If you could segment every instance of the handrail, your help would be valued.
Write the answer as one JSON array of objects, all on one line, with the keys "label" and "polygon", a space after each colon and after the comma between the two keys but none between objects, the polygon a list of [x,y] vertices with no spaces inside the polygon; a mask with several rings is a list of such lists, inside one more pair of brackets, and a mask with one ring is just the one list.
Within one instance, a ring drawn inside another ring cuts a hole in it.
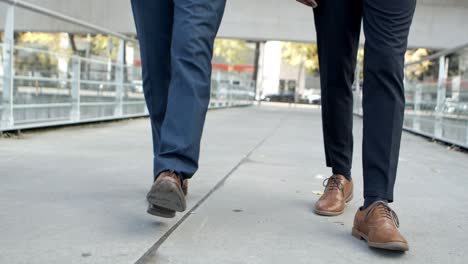
[{"label": "handrail", "polygon": [[[0,132],[51,126],[75,124],[144,116],[148,114],[140,77],[135,77],[133,71],[141,71],[141,66],[125,64],[125,42],[138,45],[136,39],[125,35],[21,0],[0,0],[1,4],[6,3],[8,9],[5,19],[5,33],[9,38],[8,44],[0,43],[0,48],[7,49],[1,62],[6,70],[0,77],[0,83],[3,88],[0,105]],[[120,39],[118,57],[117,62],[83,57],[77,55],[16,45],[13,40],[14,26],[14,16],[16,7],[41,15],[88,29],[94,32],[116,37]],[[20,55],[44,54],[56,58],[61,58],[63,62],[67,62],[67,67],[58,74],[54,71],[50,70],[54,77],[43,77],[40,69],[28,68],[23,71],[15,71],[15,49],[23,51]],[[219,91],[215,89],[211,92],[212,100],[209,107],[213,108],[251,105],[255,99],[252,85],[234,87],[230,85],[227,91]],[[28,96],[33,93],[38,97],[25,100],[19,105],[14,96]],[[57,96],[65,100],[52,100]],[[14,81],[18,87],[14,91]],[[34,113],[30,119],[28,113]],[[97,85],[104,85],[109,87],[102,87]],[[101,67],[104,65],[113,67]]]},{"label": "handrail", "polygon": [[417,61],[411,62],[405,64],[405,67],[408,66],[421,63],[425,61],[436,59],[443,56],[454,53],[455,52],[459,50],[461,50],[465,48],[468,48],[468,43],[466,43],[455,47],[442,50],[431,55],[425,57]]},{"label": "handrail", "polygon": [[[93,30],[102,33],[120,38],[124,40],[132,42],[136,42],[136,39],[129,37],[125,35],[102,27],[68,16],[54,11],[49,9],[45,8],[20,0],[0,0],[2,2],[16,6],[57,19],[73,24]],[[432,60],[455,52],[464,48],[468,48],[468,42],[466,44],[443,50],[423,58],[417,61],[406,63],[405,66],[407,66],[421,63],[428,60]]]},{"label": "handrail", "polygon": [[114,36],[130,42],[136,42],[136,40],[123,34],[101,27],[69,16],[38,6],[21,0],[0,0],[2,2],[16,6],[37,13],[42,14],[46,16],[60,20],[79,26],[87,28],[100,33],[105,33],[105,34]]}]

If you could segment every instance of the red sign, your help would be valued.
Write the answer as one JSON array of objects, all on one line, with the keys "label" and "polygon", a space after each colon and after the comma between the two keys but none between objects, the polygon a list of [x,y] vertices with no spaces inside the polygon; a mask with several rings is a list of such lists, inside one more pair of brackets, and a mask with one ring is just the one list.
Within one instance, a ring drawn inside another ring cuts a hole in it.
[{"label": "red sign", "polygon": [[[239,65],[219,64],[212,64],[213,68],[218,70],[225,71],[244,72],[248,72],[253,73],[254,71],[254,66],[252,65]],[[135,66],[141,66],[141,61],[139,60],[135,60],[134,63]]]},{"label": "red sign", "polygon": [[223,71],[227,71],[244,72],[254,72],[254,66],[252,65],[238,65],[220,64],[213,64],[213,68],[216,69]]}]

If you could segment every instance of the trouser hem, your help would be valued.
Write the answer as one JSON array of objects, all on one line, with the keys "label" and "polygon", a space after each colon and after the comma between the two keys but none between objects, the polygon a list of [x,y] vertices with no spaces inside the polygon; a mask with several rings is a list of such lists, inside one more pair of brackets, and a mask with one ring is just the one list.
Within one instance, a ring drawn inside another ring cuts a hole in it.
[{"label": "trouser hem", "polygon": [[332,167],[332,170],[333,174],[338,174],[343,175],[346,179],[350,180],[352,179],[351,175],[351,171],[350,169],[336,168]]},{"label": "trouser hem", "polygon": [[376,190],[378,191],[364,191],[364,198],[371,197],[379,197],[386,200],[390,203],[392,203],[394,199],[393,194],[394,193],[384,191],[380,191]]}]

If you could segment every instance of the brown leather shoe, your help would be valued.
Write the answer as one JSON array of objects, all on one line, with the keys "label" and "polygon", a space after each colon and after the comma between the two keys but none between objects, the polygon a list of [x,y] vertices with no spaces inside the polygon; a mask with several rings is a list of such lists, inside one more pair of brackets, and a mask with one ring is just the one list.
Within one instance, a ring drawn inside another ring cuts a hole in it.
[{"label": "brown leather shoe", "polygon": [[150,204],[148,206],[147,213],[155,216],[167,218],[171,218],[175,217],[176,213],[176,211],[168,209],[154,205]]},{"label": "brown leather shoe", "polygon": [[334,175],[324,181],[325,190],[323,194],[320,198],[315,205],[315,213],[319,215],[330,216],[334,216],[342,214],[344,212],[345,204],[353,199],[353,182],[348,180],[342,175]]},{"label": "brown leather shoe", "polygon": [[[174,210],[168,209],[158,206],[150,204],[146,212],[152,215],[158,216],[160,217],[171,218],[175,217],[176,213],[176,211]],[[185,179],[182,183],[182,189],[185,196],[187,196],[188,190],[188,179]]]},{"label": "brown leather shoe", "polygon": [[182,183],[182,189],[185,196],[187,196],[188,190],[188,179],[184,179],[184,181]]},{"label": "brown leather shoe", "polygon": [[407,241],[400,233],[398,229],[399,223],[396,213],[383,201],[377,201],[364,210],[359,210],[356,214],[352,231],[352,235],[359,239],[365,239],[370,247],[399,251],[406,251],[410,249]]},{"label": "brown leather shoe", "polygon": [[154,208],[158,209],[158,207],[164,208],[163,212],[168,215],[162,217],[173,217],[173,215],[169,213],[168,209],[169,210],[182,212],[186,210],[186,204],[184,192],[180,178],[174,171],[165,171],[158,176],[151,189],[147,195],[147,199],[150,205],[149,209]]}]

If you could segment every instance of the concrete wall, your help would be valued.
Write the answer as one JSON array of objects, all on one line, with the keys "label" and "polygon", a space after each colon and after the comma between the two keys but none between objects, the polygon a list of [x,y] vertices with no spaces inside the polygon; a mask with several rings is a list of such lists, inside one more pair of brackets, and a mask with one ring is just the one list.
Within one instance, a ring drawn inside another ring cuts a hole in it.
[{"label": "concrete wall", "polygon": [[[315,41],[315,35],[312,10],[291,0],[228,0],[225,17],[219,33],[219,37],[224,37],[257,40]],[[418,5],[410,38],[410,46],[417,47],[446,48],[468,42],[468,0],[418,0]],[[29,2],[73,16],[101,26],[121,32],[134,34],[134,28],[131,11],[130,0],[91,0],[69,1],[61,0],[29,0]],[[61,30],[80,30],[62,23],[27,12],[19,12],[17,18],[17,25],[23,29],[52,31]]]}]

